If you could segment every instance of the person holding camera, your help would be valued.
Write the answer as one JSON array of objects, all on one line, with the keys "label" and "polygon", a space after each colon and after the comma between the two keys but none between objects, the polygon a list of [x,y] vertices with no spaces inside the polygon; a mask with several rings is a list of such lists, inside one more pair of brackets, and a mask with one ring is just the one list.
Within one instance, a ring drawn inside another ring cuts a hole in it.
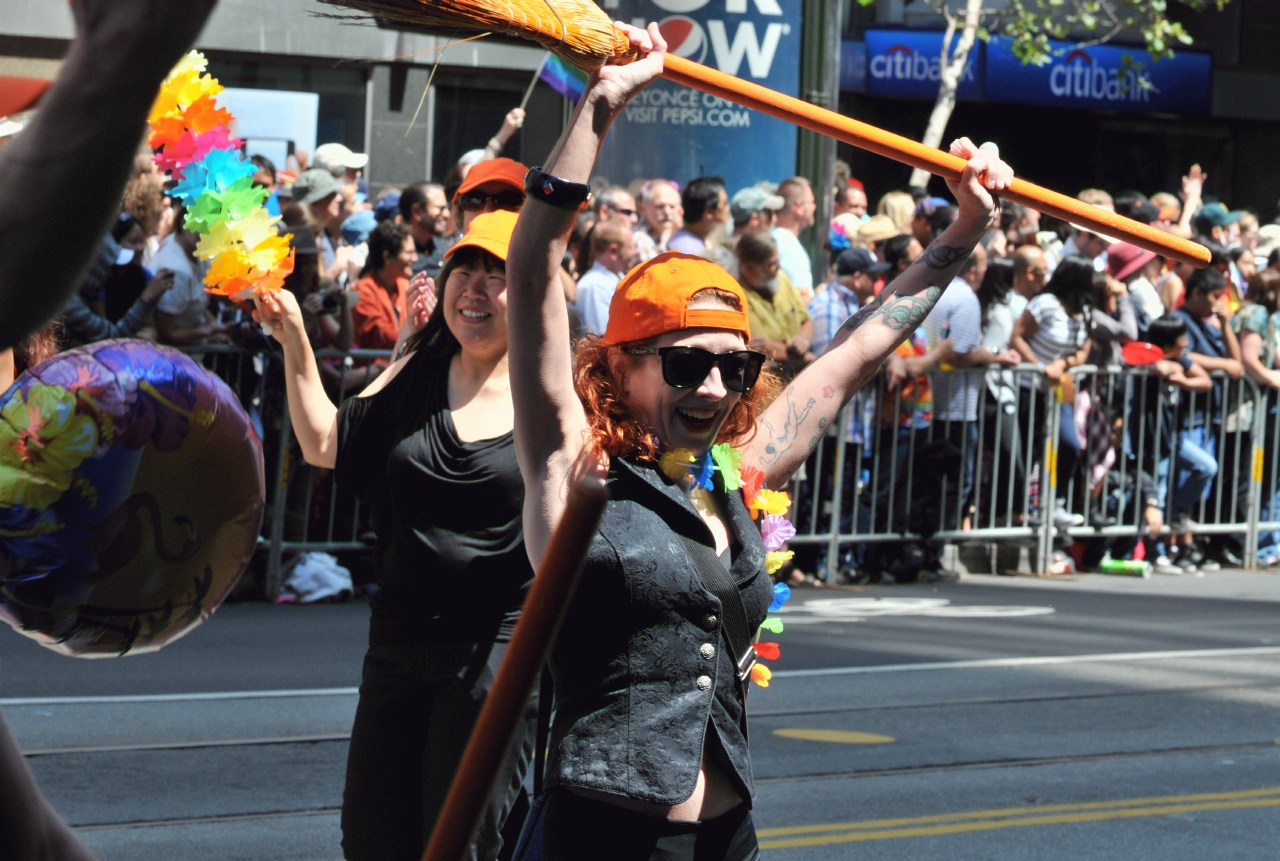
[{"label": "person holding camera", "polygon": [[412,233],[407,226],[386,220],[371,231],[368,238],[368,257],[354,288],[359,295],[352,312],[355,346],[364,349],[391,350],[395,348],[405,319],[412,269],[418,257]]}]

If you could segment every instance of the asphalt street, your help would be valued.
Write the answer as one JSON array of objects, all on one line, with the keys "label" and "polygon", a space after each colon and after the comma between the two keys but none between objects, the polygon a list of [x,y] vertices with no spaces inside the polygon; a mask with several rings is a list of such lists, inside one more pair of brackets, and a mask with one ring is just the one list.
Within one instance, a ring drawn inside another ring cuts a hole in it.
[{"label": "asphalt street", "polygon": [[[755,813],[765,857],[786,861],[829,859],[1267,859],[1275,857],[1280,825],[1280,575],[1225,572],[1202,577],[1135,580],[1088,576],[1066,580],[972,577],[956,584],[800,590],[781,615],[786,625],[772,685],[750,694],[751,739],[758,790]],[[368,616],[366,604],[315,606],[226,606],[207,623],[159,653],[115,660],[80,661],[58,656],[6,629],[0,632],[0,703],[48,798],[106,861],[146,857],[260,861],[339,861],[338,810]]]}]

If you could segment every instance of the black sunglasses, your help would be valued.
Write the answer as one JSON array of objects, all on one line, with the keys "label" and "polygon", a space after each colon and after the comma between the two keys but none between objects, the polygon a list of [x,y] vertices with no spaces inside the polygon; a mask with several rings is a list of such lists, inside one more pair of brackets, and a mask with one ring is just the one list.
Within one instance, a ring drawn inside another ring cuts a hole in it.
[{"label": "black sunglasses", "polygon": [[663,377],[668,386],[678,389],[696,388],[705,380],[714,366],[719,366],[723,383],[728,390],[744,394],[750,392],[756,383],[766,357],[763,353],[747,350],[714,353],[697,347],[680,346],[658,347],[634,347],[624,348],[624,352],[633,355],[657,355],[662,359]]},{"label": "black sunglasses", "polygon": [[499,192],[494,194],[468,193],[459,196],[459,203],[464,211],[474,211],[483,210],[491,200],[498,210],[519,211],[525,200],[525,194],[521,191],[512,190]]}]

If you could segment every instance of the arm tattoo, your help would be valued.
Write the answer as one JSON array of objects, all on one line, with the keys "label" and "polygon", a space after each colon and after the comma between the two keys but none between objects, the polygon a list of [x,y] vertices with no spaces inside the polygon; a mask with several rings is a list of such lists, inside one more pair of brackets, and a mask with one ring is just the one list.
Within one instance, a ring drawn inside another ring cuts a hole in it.
[{"label": "arm tattoo", "polygon": [[768,419],[762,417],[760,421],[768,432],[769,440],[764,449],[765,453],[761,460],[762,465],[770,466],[778,462],[780,458],[790,450],[794,444],[798,430],[816,403],[816,399],[810,397],[803,408],[798,408],[792,397],[794,393],[794,387],[790,387],[785,394],[787,409],[786,417],[780,429],[776,429]]},{"label": "arm tattoo", "polygon": [[[913,331],[928,314],[941,295],[943,288],[932,284],[923,291],[923,295],[909,295],[896,293],[893,285],[888,286],[879,296],[848,319],[840,328],[853,331],[872,318],[879,317],[885,326],[894,331]],[[971,254],[972,248],[944,245],[934,241],[922,255],[917,262],[939,273],[945,273],[961,265]]]},{"label": "arm tattoo", "polygon": [[969,257],[973,250],[952,246],[940,245],[933,243],[925,251],[920,259],[930,268],[936,270],[944,270],[961,263]]},{"label": "arm tattoo", "polygon": [[853,331],[872,318],[880,317],[884,326],[895,331],[914,331],[933,308],[942,293],[942,289],[931,284],[922,295],[893,295],[886,303],[885,298],[889,293],[888,289],[865,307],[853,315],[842,325],[843,329]]}]

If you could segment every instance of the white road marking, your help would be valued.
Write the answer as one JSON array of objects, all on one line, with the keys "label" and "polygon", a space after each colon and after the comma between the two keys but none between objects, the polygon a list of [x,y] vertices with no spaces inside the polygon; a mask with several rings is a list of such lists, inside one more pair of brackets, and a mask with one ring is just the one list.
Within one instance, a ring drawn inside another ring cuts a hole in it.
[{"label": "white road marking", "polygon": [[868,618],[914,616],[971,619],[1028,617],[1053,614],[1055,610],[1050,606],[982,605],[952,605],[949,599],[933,598],[885,598],[860,597],[850,598],[812,599],[798,605],[786,606],[777,611],[787,624],[808,624],[860,622]]},{"label": "white road marking", "polygon": [[[987,659],[945,662],[913,663],[773,671],[773,677],[777,678],[989,668],[1045,666],[1093,663],[1280,655],[1280,646],[1114,653]],[[0,699],[0,707],[48,705],[111,704],[174,702],[332,696],[357,696],[358,688],[299,689],[114,696],[42,697]]]},{"label": "white road marking", "polygon": [[0,707],[49,705],[113,704],[203,701],[333,696],[357,696],[358,687],[343,688],[265,690],[259,691],[199,692],[193,693],[107,696],[32,697],[0,699]]},{"label": "white road marking", "polygon": [[1280,647],[1248,647],[1240,648],[1113,653],[970,660],[965,661],[859,666],[773,671],[772,678],[792,678],[820,676],[1010,667],[1024,667],[1133,661],[1280,655]]}]

